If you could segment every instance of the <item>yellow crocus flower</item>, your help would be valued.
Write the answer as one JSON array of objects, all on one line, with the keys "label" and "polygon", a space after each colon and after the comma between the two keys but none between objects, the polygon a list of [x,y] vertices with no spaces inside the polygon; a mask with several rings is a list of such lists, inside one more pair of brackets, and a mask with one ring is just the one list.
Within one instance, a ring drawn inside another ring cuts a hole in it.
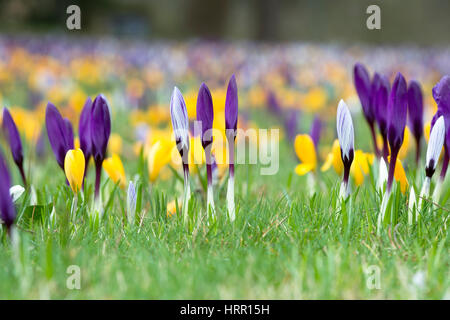
[{"label": "yellow crocus flower", "polygon": [[172,154],[173,143],[170,140],[162,139],[152,145],[148,153],[148,168],[150,181],[154,182],[158,176],[162,168],[170,162]]},{"label": "yellow crocus flower", "polygon": [[114,183],[118,183],[118,181],[120,186],[123,190],[124,189],[126,185],[126,177],[124,169],[122,162],[120,158],[117,154],[113,153],[112,156],[104,160],[102,165],[105,170],[110,178]]},{"label": "yellow crocus flower", "polygon": [[81,149],[70,149],[66,154],[64,164],[64,170],[68,181],[73,192],[76,193],[81,189],[83,181],[85,168],[85,158],[83,153]]},{"label": "yellow crocus flower", "polygon": [[341,157],[341,152],[339,143],[338,139],[335,139],[330,153],[328,154],[325,162],[321,168],[321,172],[327,171],[331,166],[331,164],[338,175],[341,175],[343,171],[343,165]]},{"label": "yellow crocus flower", "polygon": [[167,217],[171,218],[172,216],[176,214],[176,205],[175,200],[173,200],[167,204]]},{"label": "yellow crocus flower", "polygon": [[398,157],[401,159],[405,159],[409,150],[410,144],[410,140],[411,134],[409,129],[408,128],[407,126],[406,128],[405,126],[403,143],[399,151]]},{"label": "yellow crocus flower", "polygon": [[431,121],[429,121],[425,123],[424,128],[424,135],[427,143],[429,142],[431,127]]},{"label": "yellow crocus flower", "polygon": [[302,162],[302,163],[296,166],[295,170],[296,174],[300,175],[304,175],[309,172],[315,170],[317,163],[316,151],[315,148],[314,143],[310,136],[306,134],[300,134],[296,136],[294,144],[295,150],[298,157]]},{"label": "yellow crocus flower", "polygon": [[354,160],[350,170],[350,174],[351,174],[354,180],[356,186],[357,186],[361,185],[364,181],[364,176],[368,174],[369,172],[369,165],[371,165],[372,164],[374,159],[374,155],[369,153],[366,153],[361,150],[356,150],[354,154]]},{"label": "yellow crocus flower", "polygon": [[110,134],[110,138],[108,144],[109,151],[114,154],[121,154],[122,148],[122,139],[119,134],[115,133]]}]

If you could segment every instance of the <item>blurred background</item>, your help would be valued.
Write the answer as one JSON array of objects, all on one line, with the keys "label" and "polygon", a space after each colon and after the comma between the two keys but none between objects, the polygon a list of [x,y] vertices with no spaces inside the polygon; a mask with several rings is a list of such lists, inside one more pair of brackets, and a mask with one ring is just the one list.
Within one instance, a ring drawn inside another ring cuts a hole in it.
[{"label": "blurred background", "polygon": [[[288,0],[284,1],[268,0],[230,0],[226,1],[210,0],[172,0],[168,1],[148,0],[58,0],[0,0],[0,29],[2,33],[31,32],[40,32],[69,33],[73,35],[88,34],[155,39],[169,39],[180,40],[196,38],[219,40],[309,41],[332,42],[359,42],[396,44],[403,43],[411,43],[419,45],[446,45],[450,43],[448,32],[450,28],[450,0],[419,0],[397,1],[363,0],[342,0],[338,1],[320,0]],[[77,4],[82,10],[82,30],[77,32],[67,30],[65,22],[67,18],[66,9],[70,4]],[[381,30],[367,30],[366,25],[366,8],[373,3],[381,7]]]}]

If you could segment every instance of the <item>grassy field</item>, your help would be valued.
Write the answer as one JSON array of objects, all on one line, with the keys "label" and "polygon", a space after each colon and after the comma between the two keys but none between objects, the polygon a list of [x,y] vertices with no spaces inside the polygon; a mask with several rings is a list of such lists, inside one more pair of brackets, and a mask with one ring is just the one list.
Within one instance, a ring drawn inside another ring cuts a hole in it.
[{"label": "grassy field", "polygon": [[[232,225],[225,217],[226,183],[216,185],[217,221],[207,223],[203,191],[197,188],[190,210],[191,219],[189,227],[184,226],[181,215],[167,217],[166,203],[182,191],[182,181],[175,179],[151,185],[138,161],[125,165],[128,172],[135,172],[141,176],[138,185],[142,187],[141,210],[142,223],[132,226],[126,225],[124,218],[126,194],[104,178],[103,199],[108,209],[99,224],[90,221],[88,213],[92,197],[92,184],[86,185],[84,201],[80,199],[74,224],[69,220],[72,194],[52,159],[39,166],[41,178],[49,183],[37,187],[38,205],[34,208],[28,207],[29,195],[19,202],[18,234],[20,241],[15,247],[4,234],[0,250],[2,264],[0,298],[112,299],[116,298],[185,299],[380,299],[450,298],[448,208],[425,207],[420,224],[407,227],[407,195],[396,193],[398,215],[395,225],[387,224],[378,237],[376,228],[381,196],[376,190],[372,173],[361,188],[354,190],[352,197],[341,208],[336,200],[339,189],[339,179],[335,173],[320,174],[316,193],[311,196],[306,179],[292,174],[297,161],[290,145],[284,142],[280,145],[280,172],[274,176],[259,176],[259,165],[238,165],[236,179],[237,219]],[[81,289],[70,290],[66,285],[69,265],[80,266]],[[53,204],[57,215],[56,224],[52,226],[50,219]],[[406,170],[411,182],[416,172]]]}]

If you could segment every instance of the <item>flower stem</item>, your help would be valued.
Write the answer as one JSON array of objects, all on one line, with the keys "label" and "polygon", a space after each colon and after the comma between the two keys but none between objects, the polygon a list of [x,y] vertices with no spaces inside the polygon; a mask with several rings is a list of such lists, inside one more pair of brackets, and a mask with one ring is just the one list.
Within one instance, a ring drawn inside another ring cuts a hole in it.
[{"label": "flower stem", "polygon": [[96,171],[95,188],[95,199],[98,199],[100,191],[101,172],[102,168],[102,163],[103,162],[99,161],[97,162],[96,163]]},{"label": "flower stem", "polygon": [[212,159],[210,151],[205,151],[205,155],[207,174],[207,205],[208,215],[211,210],[211,217],[214,217],[215,215],[214,197],[213,195],[212,174]]},{"label": "flower stem", "polygon": [[374,146],[374,152],[377,158],[378,156],[379,158],[379,152],[377,144],[375,129],[373,122],[372,124],[371,122],[370,127],[371,133]]},{"label": "flower stem", "polygon": [[183,210],[183,215],[184,223],[186,223],[188,218],[188,209],[190,197],[190,193],[189,174],[189,165],[187,164],[183,164],[184,178],[184,192],[183,203],[183,207],[182,212]]},{"label": "flower stem", "polygon": [[396,162],[399,150],[397,149],[395,150],[391,150],[391,155],[390,159],[388,175],[387,188],[387,192],[389,195],[392,187],[392,186],[394,175]]},{"label": "flower stem", "polygon": [[25,188],[27,187],[27,182],[25,174],[22,163],[19,167],[20,174]]},{"label": "flower stem", "polygon": [[227,193],[227,209],[229,218],[232,223],[235,219],[235,208],[234,187],[234,138],[228,140],[229,144],[229,175]]}]

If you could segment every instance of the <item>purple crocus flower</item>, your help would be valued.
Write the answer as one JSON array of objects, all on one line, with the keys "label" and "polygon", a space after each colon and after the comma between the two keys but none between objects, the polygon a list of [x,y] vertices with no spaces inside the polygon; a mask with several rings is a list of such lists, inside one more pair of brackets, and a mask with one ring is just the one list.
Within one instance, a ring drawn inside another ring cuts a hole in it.
[{"label": "purple crocus flower", "polygon": [[[92,111],[92,101],[90,97],[88,97],[84,105],[80,115],[78,131],[79,131],[80,148],[83,152],[86,162],[86,169],[90,159],[92,146],[90,126],[90,119]],[[86,171],[85,169],[85,175]]]},{"label": "purple crocus flower", "polygon": [[45,134],[43,130],[41,130],[41,132],[38,137],[37,139],[35,148],[36,154],[38,158],[42,158],[45,156],[46,150]]},{"label": "purple crocus flower", "polygon": [[96,171],[95,192],[95,198],[97,199],[99,195],[101,178],[102,164],[106,156],[107,147],[111,131],[111,119],[108,104],[105,97],[100,94],[95,99],[92,106],[90,121],[90,128],[92,143],[91,148],[93,159],[94,157]]},{"label": "purple crocus flower", "polygon": [[2,126],[9,143],[10,148],[13,159],[19,169],[24,184],[26,187],[26,179],[23,167],[23,151],[22,144],[19,132],[15,123],[8,109],[4,107],[3,114],[3,122]]},{"label": "purple crocus flower", "polygon": [[294,110],[289,111],[285,120],[285,128],[288,139],[292,142],[294,141],[296,136],[298,133],[298,120],[299,114],[298,110],[292,109]]},{"label": "purple crocus flower", "polygon": [[225,118],[226,136],[228,141],[229,151],[229,174],[227,194],[227,205],[228,215],[231,221],[235,221],[235,213],[234,190],[234,156],[235,140],[237,133],[238,109],[238,93],[236,81],[234,74],[230,78],[228,85],[226,98],[225,105]]},{"label": "purple crocus flower", "polygon": [[16,215],[15,207],[14,206],[11,195],[9,190],[11,186],[11,180],[10,176],[5,160],[1,151],[0,152],[0,182],[1,180],[0,187],[0,216],[2,221],[6,226],[9,235],[12,226],[14,222]]},{"label": "purple crocus flower", "polygon": [[58,165],[64,170],[64,161],[67,151],[74,148],[74,142],[73,131],[69,125],[68,120],[63,119],[61,115],[55,106],[50,102],[49,102],[46,109],[46,113],[45,117],[47,133],[49,140],[51,146],[57,161]]},{"label": "purple crocus flower", "polygon": [[[362,106],[364,115],[369,125],[371,131],[374,147],[375,153],[378,157],[379,153],[376,140],[375,127],[374,128],[375,114],[374,107],[372,104],[372,85],[369,74],[366,68],[360,63],[356,63],[353,70],[354,78],[354,84]],[[375,82],[379,81],[379,77],[375,77],[374,88],[378,84]]]},{"label": "purple crocus flower", "polygon": [[376,118],[380,133],[382,137],[383,141],[383,148],[382,155],[386,163],[388,160],[389,150],[388,146],[387,133],[388,113],[387,110],[388,100],[390,92],[390,84],[387,76],[381,75],[379,80],[379,84],[375,93],[374,103]]},{"label": "purple crocus flower", "polygon": [[397,73],[389,98],[388,105],[388,139],[391,152],[388,176],[387,188],[388,194],[390,191],[392,186],[396,162],[399,151],[403,143],[404,133],[406,124],[408,100],[407,93],[407,85],[405,80],[401,73]]},{"label": "purple crocus flower", "polygon": [[319,142],[321,134],[322,123],[319,117],[317,116],[315,116],[313,122],[311,126],[310,133],[311,138],[313,141],[316,149],[317,149]]},{"label": "purple crocus flower", "polygon": [[267,96],[267,102],[268,108],[270,112],[277,116],[281,116],[282,114],[282,110],[278,101],[274,93],[270,91]]},{"label": "purple crocus flower", "polygon": [[211,146],[213,139],[212,133],[213,119],[214,118],[213,103],[210,91],[204,82],[202,83],[199,90],[196,109],[197,115],[197,119],[201,124],[201,138],[203,149],[204,147],[207,172],[207,202],[208,212],[210,211],[209,208],[211,208],[211,213],[214,218],[214,205],[212,179],[212,167]]},{"label": "purple crocus flower", "polygon": [[409,124],[411,131],[415,137],[416,143],[416,163],[418,163],[420,156],[420,144],[423,133],[423,97],[421,88],[420,84],[416,81],[410,81],[408,89],[408,108]]},{"label": "purple crocus flower", "polygon": [[440,115],[444,116],[446,137],[445,139],[444,146],[445,151],[444,155],[442,168],[440,176],[440,181],[443,181],[446,175],[450,158],[450,75],[446,75],[433,87],[432,91],[433,97],[437,104],[438,108],[435,116],[432,122],[432,127]]}]

